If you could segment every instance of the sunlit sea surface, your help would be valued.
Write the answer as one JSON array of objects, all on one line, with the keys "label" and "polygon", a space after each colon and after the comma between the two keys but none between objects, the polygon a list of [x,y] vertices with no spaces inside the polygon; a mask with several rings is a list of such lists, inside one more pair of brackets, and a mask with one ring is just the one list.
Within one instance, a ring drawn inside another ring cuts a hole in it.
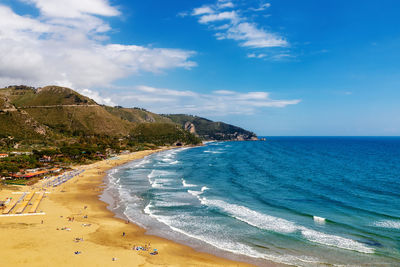
[{"label": "sunlit sea surface", "polygon": [[273,137],[264,142],[211,142],[202,147],[174,149],[149,156],[110,171],[107,192],[117,199],[112,208],[124,213],[129,219],[146,228],[151,233],[187,244],[204,251],[248,261],[261,265],[269,261],[300,266],[348,265],[365,266],[400,266],[400,138],[380,137]]}]

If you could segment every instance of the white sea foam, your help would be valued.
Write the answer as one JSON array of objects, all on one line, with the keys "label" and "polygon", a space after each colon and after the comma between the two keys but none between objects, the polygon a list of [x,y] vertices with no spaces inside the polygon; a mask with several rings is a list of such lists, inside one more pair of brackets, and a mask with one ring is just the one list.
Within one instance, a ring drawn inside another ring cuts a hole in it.
[{"label": "white sea foam", "polygon": [[108,179],[109,183],[110,183],[115,186],[119,180],[119,179],[114,176],[116,172],[116,170],[111,171],[108,175]]},{"label": "white sea foam", "polygon": [[188,203],[178,202],[164,201],[156,201],[155,206],[158,207],[173,207],[188,206],[192,204]]},{"label": "white sea foam", "polygon": [[153,204],[152,206],[151,202],[147,205],[146,206],[143,211],[150,216],[153,217],[153,213],[151,211],[151,207],[153,207]]},{"label": "white sea foam", "polygon": [[315,222],[319,224],[325,224],[326,220],[325,218],[317,216],[313,216],[314,223]]},{"label": "white sea foam", "polygon": [[286,234],[300,231],[304,238],[310,241],[324,245],[337,247],[343,249],[352,250],[364,253],[374,253],[374,249],[366,246],[365,245],[354,240],[334,235],[331,235],[316,231],[298,225],[293,222],[280,218],[260,213],[243,206],[228,203],[221,200],[210,200],[206,198],[200,198],[201,203],[204,205],[217,207],[235,218],[255,227],[262,229]]},{"label": "white sea foam", "polygon": [[159,177],[163,177],[172,175],[172,173],[167,171],[157,170],[152,170],[150,174],[147,176],[150,184],[153,188],[160,188],[164,186],[164,184],[169,182],[173,180],[170,179],[162,178]]},{"label": "white sea foam", "polygon": [[214,235],[196,234],[191,231],[184,230],[189,225],[185,221],[196,222],[203,225],[198,225],[198,228],[203,229],[207,229],[213,232],[220,232],[224,229],[210,229],[210,225],[208,221],[201,223],[198,218],[187,218],[192,216],[183,215],[171,216],[155,215],[150,210],[150,205],[146,206],[147,214],[168,226],[174,231],[184,235],[201,241],[221,250],[254,258],[264,259],[284,264],[303,266],[310,266],[310,264],[317,264],[321,263],[317,258],[301,256],[299,257],[291,255],[279,255],[267,254],[259,251],[248,245],[225,238],[220,238]]},{"label": "white sea foam", "polygon": [[400,221],[396,220],[380,220],[382,221],[378,221],[374,223],[373,222],[373,226],[377,227],[388,228],[396,229],[400,229]]},{"label": "white sea foam", "polygon": [[143,159],[138,161],[134,161],[131,166],[132,167],[137,168],[142,167],[147,164],[150,163],[150,159],[146,157],[146,158]]},{"label": "white sea foam", "polygon": [[192,184],[188,184],[185,179],[182,178],[181,181],[182,179],[182,183],[183,187],[195,187],[198,185]]},{"label": "white sea foam", "polygon": [[155,188],[161,188],[172,184],[171,182],[175,181],[171,179],[161,178],[157,178],[155,179],[149,180],[151,184],[152,187]]},{"label": "white sea foam", "polygon": [[187,190],[187,192],[194,196],[196,196],[196,197],[202,194],[204,192],[201,191]]},{"label": "white sea foam", "polygon": [[175,165],[179,163],[179,161],[174,161],[169,164],[171,165]]},{"label": "white sea foam", "polygon": [[197,197],[200,201],[202,200],[198,197],[202,194],[207,190],[209,189],[208,187],[204,186],[203,186],[200,191],[188,190],[186,191],[192,195]]},{"label": "white sea foam", "polygon": [[265,215],[242,206],[237,205],[228,203],[221,200],[210,200],[206,198],[201,198],[201,202],[203,205],[212,206],[219,208],[231,215],[237,219],[247,223],[248,224],[259,228],[276,232],[285,233],[292,233],[298,230],[297,226],[292,222],[279,218],[273,216]]},{"label": "white sea foam", "polygon": [[329,246],[337,247],[343,249],[352,250],[364,253],[374,253],[374,249],[366,246],[363,244],[358,242],[351,239],[346,238],[334,235],[327,234],[309,229],[304,227],[300,227],[302,235],[309,241]]},{"label": "white sea foam", "polygon": [[148,178],[161,177],[163,177],[173,175],[173,173],[168,171],[160,170],[152,170],[150,174],[149,173]]},{"label": "white sea foam", "polygon": [[206,186],[204,186],[201,188],[201,192],[203,192],[207,190],[208,190],[210,189]]}]

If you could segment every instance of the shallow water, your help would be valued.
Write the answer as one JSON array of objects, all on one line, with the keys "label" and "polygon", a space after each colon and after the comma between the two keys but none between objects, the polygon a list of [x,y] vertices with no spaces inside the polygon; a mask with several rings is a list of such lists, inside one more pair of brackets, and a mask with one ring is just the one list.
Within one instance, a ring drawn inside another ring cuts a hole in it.
[{"label": "shallow water", "polygon": [[108,188],[118,199],[116,206],[131,220],[148,229],[150,233],[156,234],[188,244],[216,254],[231,253],[255,259],[259,266],[266,260],[302,266],[345,265],[393,266],[400,265],[400,138],[347,138],[276,137],[264,142],[214,142],[202,147],[187,149],[176,149],[155,154],[110,171]]}]

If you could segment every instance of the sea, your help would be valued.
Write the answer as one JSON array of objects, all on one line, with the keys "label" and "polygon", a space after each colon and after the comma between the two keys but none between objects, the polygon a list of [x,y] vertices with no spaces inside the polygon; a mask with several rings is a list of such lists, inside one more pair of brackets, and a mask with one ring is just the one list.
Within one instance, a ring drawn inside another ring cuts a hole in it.
[{"label": "sea", "polygon": [[161,236],[193,247],[198,250],[263,266],[272,262],[296,266],[400,266],[400,137],[267,137],[265,141],[225,142],[209,142],[199,147],[173,149],[150,155],[143,159],[132,162],[109,171],[105,193],[113,197],[109,208],[146,229],[149,234]]}]

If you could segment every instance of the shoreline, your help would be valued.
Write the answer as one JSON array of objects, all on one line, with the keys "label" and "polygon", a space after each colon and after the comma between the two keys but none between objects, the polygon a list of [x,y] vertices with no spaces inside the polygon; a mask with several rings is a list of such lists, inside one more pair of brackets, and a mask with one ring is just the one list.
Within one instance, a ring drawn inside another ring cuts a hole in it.
[{"label": "shoreline", "polygon": [[[0,238],[5,241],[0,254],[0,265],[9,266],[73,266],[77,265],[92,266],[106,266],[110,264],[115,264],[119,266],[135,265],[200,266],[254,266],[245,262],[235,261],[198,251],[192,248],[161,237],[146,234],[146,229],[117,217],[115,213],[108,209],[109,204],[100,199],[105,187],[105,181],[106,171],[157,152],[169,149],[172,147],[156,150],[147,150],[119,156],[115,159],[110,159],[83,166],[76,167],[86,171],[58,187],[48,189],[48,193],[38,209],[46,215],[11,217],[0,217]],[[28,191],[33,187],[23,186],[11,188],[1,188],[0,197],[4,198],[13,191]],[[138,251],[132,250],[132,246],[144,246],[151,243],[151,251]],[[157,249],[158,255],[149,255],[153,249]],[[75,218],[69,222],[68,218]],[[276,266],[272,262],[270,266]]]},{"label": "shoreline", "polygon": [[[99,196],[99,199],[108,204],[107,208],[115,215],[115,217],[124,220],[128,220],[145,230],[145,235],[156,236],[191,248],[196,251],[212,255],[234,261],[242,262],[258,266],[287,266],[283,264],[264,259],[252,257],[222,249],[204,241],[184,234],[179,232],[173,231],[166,225],[154,219],[150,219],[154,221],[151,226],[145,224],[139,219],[132,218],[132,217],[125,214],[126,205],[122,201],[118,192],[118,189],[114,187],[110,177],[113,170],[117,170],[123,168],[131,163],[142,160],[152,155],[149,155],[140,159],[128,162],[110,169],[105,173],[104,180],[105,186],[102,192]],[[153,154],[160,153],[170,149],[168,149],[161,151]],[[178,150],[183,148],[182,147],[178,148],[170,148]],[[196,147],[188,147],[190,148],[197,148]],[[147,217],[148,215],[143,215]]]}]

